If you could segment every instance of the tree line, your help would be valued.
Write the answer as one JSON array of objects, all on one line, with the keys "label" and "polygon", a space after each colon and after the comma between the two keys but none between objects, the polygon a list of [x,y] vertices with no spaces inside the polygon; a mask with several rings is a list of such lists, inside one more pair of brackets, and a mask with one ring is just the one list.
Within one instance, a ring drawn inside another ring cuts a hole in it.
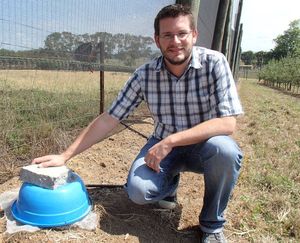
[{"label": "tree line", "polygon": [[294,57],[300,55],[300,19],[292,21],[289,25],[289,28],[281,35],[274,39],[275,47],[269,51],[262,51],[256,52],[250,51],[242,52],[241,57],[241,61],[246,65],[253,65],[254,67],[261,68],[266,65],[271,61],[278,61],[284,58],[289,57]]},{"label": "tree line", "polygon": [[[93,34],[84,34],[80,35],[69,32],[54,32],[47,36],[44,42],[44,47],[36,49],[15,51],[3,49],[0,49],[0,56],[5,57],[5,56],[23,58],[38,58],[43,59],[45,65],[45,60],[48,60],[50,66],[51,60],[76,61],[95,63],[99,62],[100,55],[104,56],[106,60],[114,60],[126,66],[135,66],[138,59],[146,59],[153,58],[157,53],[153,39],[150,37],[138,35],[140,36],[128,34],[113,34],[105,32],[97,32]],[[100,54],[99,43],[104,42],[104,53]]]},{"label": "tree line", "polygon": [[258,77],[260,82],[266,85],[286,90],[295,94],[299,94],[300,88],[300,23],[300,19],[291,22],[288,29],[281,35],[274,39],[275,43],[275,48],[269,52],[260,52],[254,53],[250,51],[242,53],[242,61],[247,65],[252,65],[255,67],[259,68]]}]

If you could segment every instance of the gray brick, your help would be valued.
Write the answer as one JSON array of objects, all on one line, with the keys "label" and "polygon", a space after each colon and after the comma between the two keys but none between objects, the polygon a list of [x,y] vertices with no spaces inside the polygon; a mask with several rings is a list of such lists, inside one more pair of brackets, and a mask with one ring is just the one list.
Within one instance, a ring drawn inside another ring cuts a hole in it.
[{"label": "gray brick", "polygon": [[67,167],[66,166],[52,167],[43,168],[36,164],[25,166],[21,169],[20,176],[20,180],[42,187],[50,189],[54,189],[65,184],[70,182],[74,180],[74,175],[71,170]]}]

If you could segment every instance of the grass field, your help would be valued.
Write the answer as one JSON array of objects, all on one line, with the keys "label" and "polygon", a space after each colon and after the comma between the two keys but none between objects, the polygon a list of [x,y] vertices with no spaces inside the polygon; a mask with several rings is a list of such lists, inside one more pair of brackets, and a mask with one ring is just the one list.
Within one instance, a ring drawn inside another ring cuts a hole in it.
[{"label": "grass field", "polygon": [[[99,114],[99,73],[95,72],[77,72],[55,71],[27,70],[0,70],[0,111],[1,115],[0,124],[0,146],[1,150],[0,159],[2,172],[9,177],[13,175],[14,168],[27,164],[34,156],[64,149],[76,135],[82,127],[84,127],[95,117]],[[121,73],[105,72],[105,107],[109,106],[115,96],[128,78],[130,74],[126,73]],[[0,182],[7,178],[3,175]]]},{"label": "grass field", "polygon": [[[244,159],[241,175],[229,206],[230,214],[228,219],[227,234],[237,235],[251,242],[300,242],[300,108],[300,99],[296,98],[258,84],[254,79],[242,79],[239,85],[239,94],[246,114],[238,118],[238,129],[235,136],[244,152]],[[0,71],[1,115],[0,125],[1,129],[0,148],[1,175],[4,180],[15,174],[16,168],[36,155],[62,150],[69,143],[82,127],[86,125],[99,111],[99,77],[98,73],[78,72],[22,71]],[[130,74],[106,73],[105,80],[106,105],[109,104]]]},{"label": "grass field", "polygon": [[236,218],[231,220],[237,225],[232,226],[241,230],[236,234],[243,234],[248,238],[256,242],[282,242],[299,242],[300,238],[300,132],[300,102],[299,98],[289,96],[272,89],[259,85],[256,80],[242,80],[239,92],[245,111],[245,115],[239,119],[239,129],[236,136],[245,154],[244,164],[237,190],[230,206],[232,211]]}]

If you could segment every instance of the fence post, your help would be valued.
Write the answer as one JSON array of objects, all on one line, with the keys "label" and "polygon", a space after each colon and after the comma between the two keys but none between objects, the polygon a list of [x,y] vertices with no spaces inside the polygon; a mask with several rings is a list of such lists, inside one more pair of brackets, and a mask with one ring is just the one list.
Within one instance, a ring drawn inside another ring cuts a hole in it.
[{"label": "fence post", "polygon": [[200,0],[176,0],[176,4],[188,5],[190,7],[194,17],[195,25],[197,26],[198,15],[199,13],[200,4]]},{"label": "fence post", "polygon": [[230,0],[227,12],[226,20],[224,28],[224,34],[222,42],[222,48],[221,52],[225,55],[228,61],[230,60],[230,50],[229,52],[230,44],[230,35],[231,31],[232,11],[232,1],[234,0]]},{"label": "fence post", "polygon": [[104,112],[104,42],[102,41],[99,43],[100,47],[100,114]]},{"label": "fence post", "polygon": [[227,17],[229,13],[230,0],[224,0],[219,2],[217,17],[214,31],[212,47],[213,50],[222,51],[222,45],[225,31],[227,31],[226,27],[226,23]]},{"label": "fence post", "polygon": [[238,50],[239,46],[238,47],[238,42],[240,27],[240,21],[242,10],[243,0],[239,0],[238,10],[237,15],[235,22],[235,28],[233,44],[231,52],[230,65],[230,66],[232,70],[233,75],[235,72],[234,67],[235,69],[235,59],[238,58],[237,55]]}]

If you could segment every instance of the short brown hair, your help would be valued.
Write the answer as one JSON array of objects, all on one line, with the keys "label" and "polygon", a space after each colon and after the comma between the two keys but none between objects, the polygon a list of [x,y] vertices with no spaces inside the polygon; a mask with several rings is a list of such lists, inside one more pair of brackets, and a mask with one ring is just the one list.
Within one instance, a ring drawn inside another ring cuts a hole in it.
[{"label": "short brown hair", "polygon": [[169,5],[161,9],[157,15],[155,19],[154,24],[155,35],[159,35],[159,31],[160,31],[159,27],[159,23],[161,19],[168,18],[170,17],[175,18],[179,16],[189,16],[190,22],[190,27],[193,31],[195,28],[195,21],[192,13],[190,7],[179,4],[172,4],[174,5]]}]

